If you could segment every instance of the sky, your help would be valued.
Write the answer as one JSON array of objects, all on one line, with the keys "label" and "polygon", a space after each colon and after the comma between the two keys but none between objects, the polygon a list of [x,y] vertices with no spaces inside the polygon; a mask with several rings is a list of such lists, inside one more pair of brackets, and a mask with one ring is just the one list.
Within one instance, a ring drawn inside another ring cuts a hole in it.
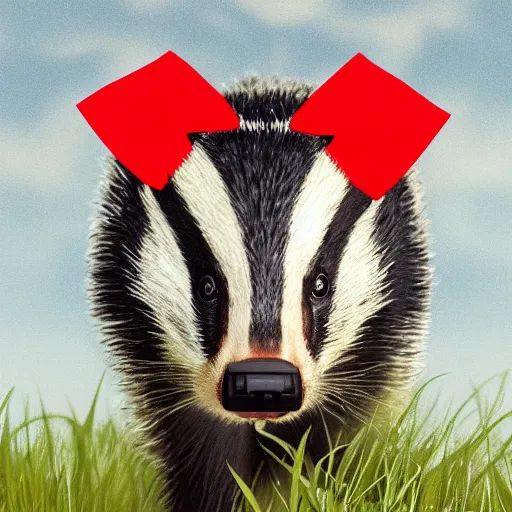
[{"label": "sky", "polygon": [[[512,28],[512,3],[508,0],[439,0],[368,2],[321,0],[230,0],[215,2],[180,0],[115,0],[74,2],[58,0],[1,0],[0,15],[0,398],[14,385],[11,412],[16,419],[28,398],[37,412],[40,394],[49,412],[69,412],[70,405],[83,417],[108,362],[87,310],[85,291],[87,233],[94,210],[92,203],[101,175],[101,162],[108,152],[75,108],[76,103],[104,85],[152,61],[168,50],[176,52],[217,88],[248,73],[275,74],[323,83],[358,51],[452,114],[451,119],[417,162],[423,182],[432,235],[435,273],[430,334],[427,341],[427,364],[422,380],[446,372],[429,393],[441,392],[441,403],[458,402],[470,394],[473,385],[512,367]],[[99,406],[99,418],[117,414],[122,401],[114,376],[107,372]],[[512,410],[512,383],[503,406]]]}]

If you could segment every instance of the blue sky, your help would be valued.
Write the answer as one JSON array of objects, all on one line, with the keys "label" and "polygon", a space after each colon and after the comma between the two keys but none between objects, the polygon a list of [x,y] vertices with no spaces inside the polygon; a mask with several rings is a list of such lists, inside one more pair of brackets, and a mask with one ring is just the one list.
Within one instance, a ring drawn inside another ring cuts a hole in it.
[{"label": "blue sky", "polygon": [[[507,0],[439,0],[372,2],[321,0],[234,0],[219,2],[168,0],[114,0],[101,2],[26,1],[2,0],[0,16],[0,396],[15,385],[14,412],[20,410],[26,395],[36,404],[39,390],[49,410],[68,412],[68,399],[80,414],[84,414],[107,362],[87,313],[84,289],[87,231],[93,211],[91,203],[101,174],[100,164],[107,151],[82,118],[74,104],[101,87],[172,49],[217,87],[249,72],[292,76],[321,83],[359,51],[452,114],[452,118],[417,163],[424,182],[428,214],[431,220],[436,274],[426,377],[449,371],[439,385],[444,400],[465,398],[473,384],[512,366],[512,4]],[[110,375],[102,396],[100,415],[117,408],[120,399]],[[512,388],[507,396],[507,407],[512,408]]]}]

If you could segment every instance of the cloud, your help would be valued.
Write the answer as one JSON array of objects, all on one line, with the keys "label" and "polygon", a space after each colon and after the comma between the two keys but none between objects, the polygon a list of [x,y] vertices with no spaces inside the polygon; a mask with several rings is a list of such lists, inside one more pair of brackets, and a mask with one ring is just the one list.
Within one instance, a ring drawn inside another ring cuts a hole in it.
[{"label": "cloud", "polygon": [[436,102],[453,115],[417,163],[426,191],[427,208],[432,217],[432,228],[441,247],[450,247],[452,253],[458,253],[462,259],[469,256],[487,267],[492,266],[505,277],[512,278],[512,225],[509,218],[512,212],[512,174],[509,169],[512,158],[512,103],[498,107],[484,104],[473,95],[463,90],[438,90],[429,95],[436,98]]},{"label": "cloud", "polygon": [[422,49],[426,40],[434,33],[442,31],[446,32],[467,28],[470,24],[470,9],[473,0],[431,0],[409,4],[402,9],[384,10],[369,10],[354,12],[339,6],[339,4],[328,0],[301,0],[297,2],[286,1],[277,3],[273,0],[232,0],[232,3],[269,26],[288,27],[310,26],[316,29],[320,35],[327,35],[341,42],[355,42],[383,63],[394,63],[396,72],[398,65],[406,63]]},{"label": "cloud", "polygon": [[5,52],[9,47],[9,39],[6,33],[2,32],[0,32],[0,52]]},{"label": "cloud", "polygon": [[151,11],[165,7],[171,5],[172,2],[168,0],[121,0],[121,4],[126,7],[134,9],[137,11]]},{"label": "cloud", "polygon": [[144,65],[159,56],[159,50],[130,38],[85,35],[66,40],[56,39],[38,45],[37,51],[42,57],[56,59],[75,59],[94,54],[100,65],[101,72],[93,77],[96,83],[87,85],[87,80],[84,80],[84,92],[70,91],[57,102],[46,104],[39,119],[34,119],[30,127],[4,123],[0,128],[0,166],[1,172],[0,179],[50,192],[59,188],[71,186],[79,165],[87,151],[91,149],[93,144],[99,144],[76,108],[76,103],[86,96],[106,84]]},{"label": "cloud", "polygon": [[295,26],[308,24],[323,20],[325,15],[331,8],[329,0],[301,0],[277,2],[273,0],[234,0],[233,4],[238,5],[262,21],[271,25],[286,26]]},{"label": "cloud", "polygon": [[30,187],[37,187],[51,190],[58,186],[70,186],[74,170],[79,157],[85,149],[87,142],[87,133],[83,128],[75,107],[75,98],[68,97],[56,105],[48,105],[44,112],[42,117],[31,129],[21,128],[9,125],[3,125],[0,129],[0,167],[2,171],[0,181],[4,180]]},{"label": "cloud", "polygon": [[99,87],[105,85],[105,80],[112,81],[145,65],[163,54],[161,45],[150,43],[146,40],[142,40],[128,35],[108,35],[89,33],[85,33],[69,38],[58,37],[43,42],[34,47],[34,52],[46,58],[57,59],[75,59],[93,55],[102,68],[102,75],[98,77]]},{"label": "cloud", "polygon": [[448,1],[432,0],[411,5],[401,10],[363,14],[355,14],[342,13],[337,17],[331,16],[325,20],[325,26],[331,34],[341,38],[346,38],[368,45],[378,56],[395,58],[399,56],[405,58],[418,53],[422,48],[426,39],[436,32],[441,31],[451,31],[468,26],[470,0],[456,0]]},{"label": "cloud", "polygon": [[431,176],[434,186],[463,191],[478,191],[484,189],[509,190],[512,194],[512,175],[510,168],[512,157],[512,103],[502,104],[498,107],[484,104],[463,88],[448,91],[438,90],[429,95],[436,98],[436,103],[452,114],[451,118],[426,152],[422,164]]}]

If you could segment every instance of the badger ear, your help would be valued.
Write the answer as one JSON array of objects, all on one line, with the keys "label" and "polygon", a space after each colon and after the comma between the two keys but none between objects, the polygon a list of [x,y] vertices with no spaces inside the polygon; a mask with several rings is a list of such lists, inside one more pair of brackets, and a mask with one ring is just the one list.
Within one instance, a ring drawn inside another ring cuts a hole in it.
[{"label": "badger ear", "polygon": [[325,148],[328,154],[345,174],[352,184],[374,199],[382,197],[407,172],[428,146],[451,115],[432,103],[403,82],[370,61],[359,53],[341,68],[309,97],[294,114],[290,122],[290,130],[317,135],[332,136],[334,140]]},{"label": "badger ear", "polygon": [[207,132],[238,129],[239,118],[225,98],[189,65],[174,53],[168,51],[156,60],[133,72],[103,87],[76,105],[94,131],[111,152],[124,166],[145,183],[157,189],[162,189],[193,148],[187,134],[194,132]]}]

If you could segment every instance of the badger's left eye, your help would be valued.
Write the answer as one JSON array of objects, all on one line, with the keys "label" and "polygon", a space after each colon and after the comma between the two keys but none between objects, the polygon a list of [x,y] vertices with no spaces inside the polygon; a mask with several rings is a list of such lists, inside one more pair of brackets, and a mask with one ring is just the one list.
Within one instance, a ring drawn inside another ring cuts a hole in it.
[{"label": "badger's left eye", "polygon": [[209,275],[204,275],[201,279],[199,283],[198,292],[201,299],[206,302],[209,302],[216,298],[218,292],[215,281],[213,277]]},{"label": "badger's left eye", "polygon": [[312,294],[314,298],[323,298],[328,294],[330,287],[329,281],[326,275],[321,272],[316,278],[313,285]]}]

